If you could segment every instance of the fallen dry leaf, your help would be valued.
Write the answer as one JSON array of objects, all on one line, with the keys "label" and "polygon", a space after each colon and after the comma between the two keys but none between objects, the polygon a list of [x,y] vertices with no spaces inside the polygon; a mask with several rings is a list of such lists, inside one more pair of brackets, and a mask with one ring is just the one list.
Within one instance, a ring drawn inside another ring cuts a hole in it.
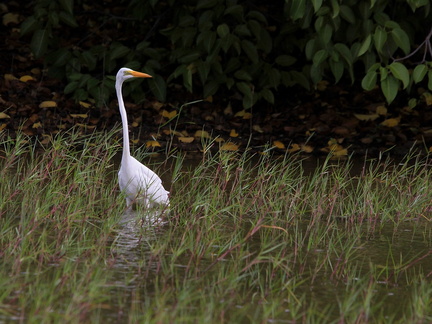
[{"label": "fallen dry leaf", "polygon": [[273,146],[279,149],[285,149],[285,146],[282,142],[278,141],[273,141]]},{"label": "fallen dry leaf", "polygon": [[57,107],[57,103],[54,101],[44,101],[39,104],[40,109],[41,108],[50,108]]},{"label": "fallen dry leaf", "polygon": [[86,114],[71,114],[69,115],[73,118],[86,118],[89,116]]},{"label": "fallen dry leaf", "polygon": [[183,136],[178,138],[180,142],[181,141],[183,143],[191,143],[193,142],[195,138],[193,137],[185,137]]},{"label": "fallen dry leaf", "polygon": [[398,125],[400,123],[401,117],[396,117],[398,118],[390,118],[385,120],[380,124],[387,127],[394,127]]},{"label": "fallen dry leaf", "polygon": [[314,148],[312,146],[308,145],[301,145],[301,148],[302,152],[309,153],[313,152]]},{"label": "fallen dry leaf", "polygon": [[380,105],[380,107],[379,105],[376,109],[376,112],[377,114],[382,116],[386,115],[388,110],[387,109],[385,106]]},{"label": "fallen dry leaf", "polygon": [[240,111],[235,114],[235,117],[242,117],[244,119],[250,119],[252,118],[252,114],[248,112],[247,112],[244,110]]},{"label": "fallen dry leaf", "polygon": [[354,114],[354,116],[358,119],[362,121],[373,121],[378,118],[379,118],[379,115],[377,114]]},{"label": "fallen dry leaf", "polygon": [[195,132],[194,137],[202,138],[206,138],[211,139],[211,137],[207,131],[205,131],[199,130]]},{"label": "fallen dry leaf", "polygon": [[0,112],[0,119],[9,119],[10,117],[10,116],[3,112]]},{"label": "fallen dry leaf", "polygon": [[231,142],[226,142],[228,143],[224,143],[220,148],[221,151],[237,151],[239,147],[240,146]]},{"label": "fallen dry leaf", "polygon": [[240,135],[235,131],[237,130],[233,129],[230,131],[230,137],[237,137]]},{"label": "fallen dry leaf", "polygon": [[90,108],[91,106],[91,104],[86,102],[80,101],[79,102],[80,106],[84,107],[85,108]]},{"label": "fallen dry leaf", "polygon": [[33,77],[29,75],[25,75],[19,78],[21,79],[18,79],[22,82],[34,81],[37,80],[33,78]]},{"label": "fallen dry leaf", "polygon": [[290,146],[292,147],[287,150],[289,153],[293,153],[298,151],[302,149],[301,148],[298,144],[295,143]]},{"label": "fallen dry leaf", "polygon": [[147,141],[146,144],[146,146],[147,148],[152,147],[161,147],[160,143],[158,141],[152,140],[151,141]]},{"label": "fallen dry leaf", "polygon": [[162,112],[162,116],[169,119],[172,119],[177,116],[177,112],[178,111],[174,110],[170,112],[166,111],[168,110],[163,110]]}]

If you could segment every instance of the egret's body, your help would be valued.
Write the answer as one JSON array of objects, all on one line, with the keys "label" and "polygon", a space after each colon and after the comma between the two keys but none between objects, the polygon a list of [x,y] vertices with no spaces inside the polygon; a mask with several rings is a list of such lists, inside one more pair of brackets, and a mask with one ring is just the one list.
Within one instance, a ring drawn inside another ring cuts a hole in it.
[{"label": "egret's body", "polygon": [[146,73],[137,72],[127,68],[121,68],[117,73],[115,86],[118,99],[118,103],[122,121],[123,129],[123,149],[120,169],[118,173],[119,185],[120,189],[126,196],[126,203],[129,208],[133,202],[141,203],[148,207],[155,205],[169,205],[168,191],[164,189],[162,182],[158,175],[130,155],[129,137],[127,115],[123,101],[122,90],[122,85],[125,80],[136,77],[147,78],[152,77]]}]

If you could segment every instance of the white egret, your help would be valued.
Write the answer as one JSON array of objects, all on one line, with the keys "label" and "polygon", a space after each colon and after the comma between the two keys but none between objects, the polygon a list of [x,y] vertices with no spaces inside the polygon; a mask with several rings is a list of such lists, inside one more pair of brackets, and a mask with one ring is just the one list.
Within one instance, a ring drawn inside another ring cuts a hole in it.
[{"label": "white egret", "polygon": [[116,75],[116,85],[115,85],[120,113],[122,121],[123,131],[123,149],[120,169],[118,173],[119,186],[121,191],[125,194],[127,207],[131,207],[133,202],[142,203],[148,208],[157,205],[163,205],[168,206],[169,202],[168,191],[163,187],[162,182],[159,176],[147,167],[131,156],[130,151],[128,127],[127,115],[124,104],[122,93],[122,86],[124,81],[135,77],[140,78],[151,78],[151,76],[145,73],[139,72],[126,68],[121,68]]}]

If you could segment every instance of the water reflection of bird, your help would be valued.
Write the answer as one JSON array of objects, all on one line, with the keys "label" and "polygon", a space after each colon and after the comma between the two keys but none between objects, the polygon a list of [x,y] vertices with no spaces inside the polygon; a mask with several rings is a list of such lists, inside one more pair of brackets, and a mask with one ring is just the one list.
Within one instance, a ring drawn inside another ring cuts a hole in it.
[{"label": "water reflection of bird", "polygon": [[118,103],[122,121],[123,131],[123,149],[120,169],[118,173],[118,177],[120,189],[125,194],[127,207],[131,207],[133,202],[141,203],[148,207],[156,205],[169,205],[168,191],[163,187],[162,182],[158,175],[130,155],[127,114],[125,108],[122,93],[122,85],[124,81],[133,78],[151,78],[151,76],[145,73],[137,72],[127,68],[121,68],[116,75],[116,82],[115,86],[118,99]]}]

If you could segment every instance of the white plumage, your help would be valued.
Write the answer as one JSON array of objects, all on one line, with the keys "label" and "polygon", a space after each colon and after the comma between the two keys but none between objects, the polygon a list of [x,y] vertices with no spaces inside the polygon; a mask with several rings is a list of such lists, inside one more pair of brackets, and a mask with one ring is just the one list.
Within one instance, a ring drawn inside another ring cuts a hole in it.
[{"label": "white plumage", "polygon": [[126,196],[127,207],[131,207],[133,202],[141,203],[148,207],[156,205],[169,205],[168,191],[163,187],[162,182],[158,175],[130,155],[127,114],[124,105],[122,93],[122,85],[125,80],[136,77],[147,78],[151,78],[151,76],[145,73],[137,72],[127,68],[121,68],[117,73],[115,86],[118,99],[118,103],[122,121],[123,129],[123,150],[120,170],[118,173],[119,186],[121,190]]}]

